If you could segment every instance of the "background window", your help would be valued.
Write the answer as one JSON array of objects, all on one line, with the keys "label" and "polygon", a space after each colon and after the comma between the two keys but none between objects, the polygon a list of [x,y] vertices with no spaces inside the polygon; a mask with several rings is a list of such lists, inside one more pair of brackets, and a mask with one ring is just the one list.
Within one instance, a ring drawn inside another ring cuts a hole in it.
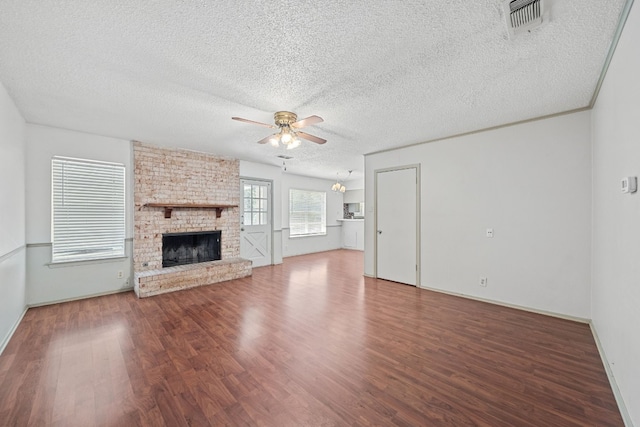
[{"label": "background window", "polygon": [[125,165],[118,164],[60,157],[52,158],[52,262],[78,261],[119,257],[125,256],[124,244],[125,236]]},{"label": "background window", "polygon": [[322,235],[326,234],[326,192],[290,189],[289,194],[289,218],[290,236],[318,235]]}]

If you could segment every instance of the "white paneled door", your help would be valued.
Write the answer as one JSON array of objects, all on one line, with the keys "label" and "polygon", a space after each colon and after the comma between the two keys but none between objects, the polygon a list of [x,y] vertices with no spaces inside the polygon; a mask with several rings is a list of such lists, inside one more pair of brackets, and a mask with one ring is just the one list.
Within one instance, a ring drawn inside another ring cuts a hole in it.
[{"label": "white paneled door", "polygon": [[419,266],[419,255],[418,244],[419,240],[418,213],[418,167],[408,167],[394,170],[376,171],[376,277],[416,286],[418,282]]},{"label": "white paneled door", "polygon": [[242,258],[248,259],[253,262],[253,267],[263,266],[272,264],[272,248],[271,241],[272,237],[271,212],[272,208],[271,197],[271,183],[266,181],[261,181],[241,179],[241,200],[240,211],[241,215],[240,252]]}]

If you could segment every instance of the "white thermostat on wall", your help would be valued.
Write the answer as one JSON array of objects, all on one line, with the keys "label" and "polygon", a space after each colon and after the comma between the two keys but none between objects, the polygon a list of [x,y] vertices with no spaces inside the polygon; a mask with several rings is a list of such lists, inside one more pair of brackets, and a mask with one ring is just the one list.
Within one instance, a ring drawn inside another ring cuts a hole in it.
[{"label": "white thermostat on wall", "polygon": [[635,193],[637,190],[637,177],[626,177],[621,180],[621,187],[622,193]]}]

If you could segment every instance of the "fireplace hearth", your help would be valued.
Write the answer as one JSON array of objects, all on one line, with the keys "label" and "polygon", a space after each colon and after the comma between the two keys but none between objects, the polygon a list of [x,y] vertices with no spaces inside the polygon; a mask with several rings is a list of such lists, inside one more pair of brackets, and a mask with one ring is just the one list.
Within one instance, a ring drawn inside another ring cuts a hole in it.
[{"label": "fireplace hearth", "polygon": [[162,268],[171,267],[180,265],[191,264],[213,261],[221,259],[221,230],[216,231],[193,232],[183,233],[166,233],[162,235]]}]

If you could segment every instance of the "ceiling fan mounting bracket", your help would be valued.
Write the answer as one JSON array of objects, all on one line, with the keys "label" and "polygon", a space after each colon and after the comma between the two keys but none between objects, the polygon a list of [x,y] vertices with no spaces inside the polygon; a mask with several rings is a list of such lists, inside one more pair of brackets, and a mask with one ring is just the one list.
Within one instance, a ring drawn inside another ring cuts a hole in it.
[{"label": "ceiling fan mounting bracket", "polygon": [[286,111],[279,111],[274,114],[274,119],[276,124],[280,127],[284,126],[289,125],[296,122],[297,120],[297,115],[294,113]]}]

